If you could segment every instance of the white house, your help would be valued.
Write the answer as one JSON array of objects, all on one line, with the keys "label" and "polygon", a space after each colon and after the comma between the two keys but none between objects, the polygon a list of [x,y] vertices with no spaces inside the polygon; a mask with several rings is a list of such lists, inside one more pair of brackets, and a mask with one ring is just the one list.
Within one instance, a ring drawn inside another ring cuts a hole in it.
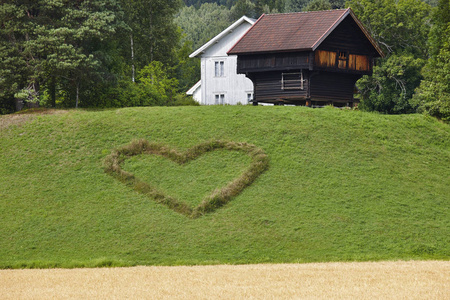
[{"label": "white house", "polygon": [[196,57],[201,57],[201,80],[186,93],[193,96],[195,100],[204,105],[222,105],[229,104],[234,105],[239,103],[246,104],[253,99],[253,84],[251,80],[247,78],[242,74],[237,74],[237,55],[228,56],[226,52],[232,48],[235,44],[247,31],[256,21],[245,16],[238,20],[190,55],[191,58]]}]

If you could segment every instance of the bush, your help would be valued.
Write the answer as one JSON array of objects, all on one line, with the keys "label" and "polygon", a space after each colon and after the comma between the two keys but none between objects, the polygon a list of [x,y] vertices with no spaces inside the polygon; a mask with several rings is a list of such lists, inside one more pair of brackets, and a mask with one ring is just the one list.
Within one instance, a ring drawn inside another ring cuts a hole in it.
[{"label": "bush", "polygon": [[173,106],[199,106],[200,104],[191,97],[193,96],[189,96],[184,94],[176,94],[174,98]]}]

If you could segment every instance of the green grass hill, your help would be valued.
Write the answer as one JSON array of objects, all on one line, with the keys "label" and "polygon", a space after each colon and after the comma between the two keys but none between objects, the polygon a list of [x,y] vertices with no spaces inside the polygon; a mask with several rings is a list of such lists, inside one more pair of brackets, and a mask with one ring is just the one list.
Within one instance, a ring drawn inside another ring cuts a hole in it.
[{"label": "green grass hill", "polygon": [[[72,111],[44,114],[0,116],[0,268],[67,267],[204,264],[275,263],[417,259],[450,259],[450,126],[420,115],[382,115],[330,108],[314,109],[302,107],[203,106],[199,107],[163,107],[133,108],[99,111]],[[164,156],[141,152],[121,159],[121,168],[145,184],[141,190],[105,171],[105,162],[111,154],[138,139],[144,139],[170,153],[183,153],[218,140],[228,145],[252,145],[267,155],[269,167],[227,203],[196,218],[181,214],[142,190],[150,185],[162,195],[179,200],[195,208],[205,199],[245,173],[253,162],[251,153],[223,147],[204,153],[181,165]]]}]

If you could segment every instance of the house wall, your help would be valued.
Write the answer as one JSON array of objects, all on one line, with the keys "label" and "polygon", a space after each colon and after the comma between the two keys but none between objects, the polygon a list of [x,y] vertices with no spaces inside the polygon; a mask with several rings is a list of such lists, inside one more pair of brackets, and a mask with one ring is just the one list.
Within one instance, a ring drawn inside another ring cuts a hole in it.
[{"label": "house wall", "polygon": [[353,96],[355,83],[362,76],[357,74],[346,74],[333,72],[315,71],[311,71],[303,69],[303,89],[282,89],[282,71],[264,72],[259,72],[249,73],[248,76],[254,81],[254,99],[256,102],[269,103],[281,103],[303,105],[310,105],[310,101],[321,102],[321,105],[344,103],[343,104],[354,102]]},{"label": "house wall", "polygon": [[199,103],[201,103],[201,88],[199,88],[195,90],[192,95],[193,99]]},{"label": "house wall", "polygon": [[[244,22],[231,33],[219,40],[219,42],[207,49],[201,57],[201,81],[202,79],[201,94],[202,104],[207,105],[212,105],[216,103],[216,95],[224,95],[224,104],[247,104],[247,94],[253,94],[253,85],[252,81],[241,74],[237,74],[237,56],[228,56],[227,52],[245,33],[251,26],[248,22]],[[216,76],[215,71],[215,63],[223,61],[223,76]]]},{"label": "house wall", "polygon": [[257,72],[249,74],[249,77],[254,81],[255,95],[255,101],[260,102],[276,103],[280,101],[287,103],[294,103],[301,100],[306,100],[309,95],[309,70],[291,70],[286,73],[296,73],[303,72],[303,89],[295,88],[282,88],[283,84],[282,83],[283,71],[263,72]]},{"label": "house wall", "polygon": [[325,101],[330,103],[328,104],[332,104],[332,102],[342,102],[344,103],[353,102],[353,96],[355,84],[358,79],[361,78],[361,75],[350,74],[346,74],[330,72],[319,72],[312,75],[310,79],[310,96],[311,100],[316,101]]},{"label": "house wall", "polygon": [[302,52],[296,52],[274,53],[265,54],[243,55],[238,56],[238,67],[237,69],[238,73],[255,72],[273,71],[282,70],[292,70],[307,69],[312,67],[313,60],[313,56],[311,56],[311,52],[306,51]]},{"label": "house wall", "polygon": [[353,19],[349,16],[339,24],[324,41],[320,44],[319,49],[331,51],[335,51],[344,50],[354,54],[359,54],[363,55],[376,56],[377,54],[375,50],[367,38]]}]

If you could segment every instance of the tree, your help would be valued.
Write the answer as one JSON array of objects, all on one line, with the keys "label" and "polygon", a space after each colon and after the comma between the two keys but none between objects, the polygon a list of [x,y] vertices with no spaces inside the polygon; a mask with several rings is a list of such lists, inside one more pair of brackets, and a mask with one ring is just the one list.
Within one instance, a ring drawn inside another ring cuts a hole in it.
[{"label": "tree", "polygon": [[331,3],[327,0],[312,0],[312,1],[308,3],[308,4],[304,9],[304,11],[313,11],[328,10],[332,9],[332,7]]},{"label": "tree", "polygon": [[197,9],[194,6],[182,8],[176,16],[174,21],[182,30],[182,37],[181,41],[183,45],[187,41],[192,41],[192,46],[194,50],[200,47],[229,26],[232,20],[230,10],[225,7],[210,3],[206,3]]},{"label": "tree", "polygon": [[253,1],[247,0],[238,0],[236,4],[231,8],[231,18],[232,20],[236,20],[245,15],[249,17],[256,17],[256,7],[254,3],[251,2]]},{"label": "tree", "polygon": [[163,1],[157,0],[120,0],[124,11],[124,17],[126,24],[130,27],[128,43],[123,43],[124,47],[124,53],[128,53],[127,60],[132,68],[141,68],[147,65],[153,61],[160,61],[167,65],[173,63],[176,58],[175,49],[178,45],[180,37],[174,20],[174,16],[178,11],[182,4],[181,0],[167,0]]},{"label": "tree", "polygon": [[186,41],[180,48],[178,51],[178,60],[176,66],[175,64],[176,77],[179,83],[178,88],[180,92],[184,93],[198,81],[200,77],[200,58],[190,58],[189,56],[192,51],[192,42]]},{"label": "tree", "polygon": [[437,8],[434,13],[433,26],[430,35],[430,49],[431,57],[424,68],[422,73],[424,77],[418,89],[413,101],[418,107],[418,112],[424,112],[428,114],[439,118],[450,123],[450,7],[448,0],[440,0]]},{"label": "tree", "polygon": [[372,76],[365,76],[357,82],[359,88],[362,96],[362,101],[359,107],[363,110],[380,112],[390,114],[410,113],[414,112],[414,108],[410,101],[416,87],[420,84],[421,78],[421,70],[425,63],[424,59],[416,58],[411,54],[404,54],[402,55],[392,54],[381,64],[374,67]]},{"label": "tree", "polygon": [[427,42],[430,28],[431,14],[431,7],[420,0],[352,0],[345,4],[352,8],[359,20],[361,20],[370,34],[378,43],[386,54],[400,51],[413,53],[416,57],[427,58],[428,53]]},{"label": "tree", "polygon": [[[450,46],[450,41],[447,41],[436,58],[431,59],[423,71],[424,79],[421,83],[414,100],[419,107],[417,111],[426,113],[430,115],[441,119],[447,122],[450,122]],[[450,26],[447,32],[447,34],[450,34]]]},{"label": "tree", "polygon": [[[15,57],[14,61],[18,64],[24,66],[20,75],[22,81],[9,87],[16,91],[25,88],[33,91],[38,98],[42,88],[48,88],[54,94],[57,83],[69,82],[69,85],[64,85],[68,91],[73,88],[75,97],[75,106],[79,105],[80,85],[94,74],[106,70],[103,66],[106,56],[104,43],[116,32],[119,20],[116,14],[119,10],[117,0],[81,0],[76,2],[65,0],[48,0],[26,1],[15,1],[11,4],[1,4],[0,10],[4,13],[3,17],[2,46],[14,50],[8,54],[3,51],[3,56],[10,57]],[[9,65],[6,72],[9,72],[14,65]]]},{"label": "tree", "polygon": [[285,0],[284,12],[298,12],[302,11],[304,7],[308,4],[309,0]]},{"label": "tree", "polygon": [[372,110],[388,113],[406,113],[414,111],[413,105],[410,101],[414,91],[420,83],[422,76],[420,71],[428,56],[427,39],[430,28],[431,6],[419,0],[352,0],[347,3],[363,23],[371,35],[383,49],[386,57],[378,60],[372,76],[364,76],[357,84],[362,92],[362,98],[361,109]]},{"label": "tree", "polygon": [[139,71],[139,77],[138,79],[144,91],[148,93],[149,97],[154,97],[159,105],[170,105],[173,101],[173,99],[177,92],[178,82],[177,80],[168,76],[169,71],[160,61],[154,61]]},{"label": "tree", "polygon": [[431,56],[437,56],[440,50],[444,45],[446,41],[446,32],[448,25],[450,21],[450,5],[448,0],[439,0],[437,7],[434,10],[432,21],[433,25],[430,31],[429,40],[430,52]]}]

